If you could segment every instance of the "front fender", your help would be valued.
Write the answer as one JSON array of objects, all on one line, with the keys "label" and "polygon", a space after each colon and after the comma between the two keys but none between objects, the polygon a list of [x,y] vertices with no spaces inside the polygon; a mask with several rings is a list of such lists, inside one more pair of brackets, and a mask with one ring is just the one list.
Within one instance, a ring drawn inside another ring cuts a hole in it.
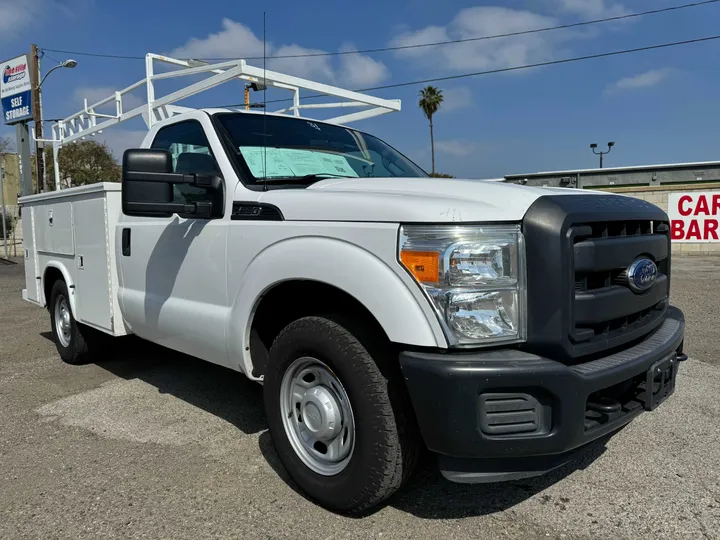
[{"label": "front fender", "polygon": [[382,327],[392,342],[428,347],[447,347],[447,343],[432,309],[422,296],[413,294],[408,285],[394,269],[370,252],[352,243],[332,238],[303,236],[280,241],[267,247],[252,260],[241,279],[241,285],[232,307],[227,330],[230,358],[243,358],[245,373],[253,373],[249,347],[249,337],[254,313],[263,295],[276,285],[289,280],[311,280],[331,285],[352,296],[367,308]]}]

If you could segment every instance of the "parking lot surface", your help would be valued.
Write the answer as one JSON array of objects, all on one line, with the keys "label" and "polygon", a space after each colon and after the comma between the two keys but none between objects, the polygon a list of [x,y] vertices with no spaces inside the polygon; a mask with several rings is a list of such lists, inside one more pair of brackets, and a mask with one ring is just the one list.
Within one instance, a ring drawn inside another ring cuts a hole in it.
[{"label": "parking lot surface", "polygon": [[616,538],[720,538],[720,263],[720,259],[676,258],[673,263],[672,301],[686,312],[687,326],[686,350],[692,359],[682,365],[676,393],[656,411],[641,416],[605,444],[591,450],[583,460],[536,479],[493,485],[456,485],[444,481],[429,462],[423,464],[406,489],[373,514],[360,518],[341,517],[314,505],[297,492],[280,465],[268,435],[262,407],[261,387],[226,369],[154,347],[135,343],[120,344],[95,364],[77,367],[62,364],[51,341],[48,312],[21,301],[23,267],[0,263],[0,539],[41,538],[144,538],[201,539],[206,538],[381,539]]}]

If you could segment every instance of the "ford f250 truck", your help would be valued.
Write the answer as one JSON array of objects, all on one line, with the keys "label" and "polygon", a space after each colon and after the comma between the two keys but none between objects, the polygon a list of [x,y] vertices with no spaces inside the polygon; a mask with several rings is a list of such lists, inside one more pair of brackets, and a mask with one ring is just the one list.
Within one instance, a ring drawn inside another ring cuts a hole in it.
[{"label": "ford f250 truck", "polygon": [[263,384],[268,426],[281,462],[306,494],[329,509],[361,513],[391,496],[409,477],[422,448],[434,453],[443,476],[454,482],[489,482],[537,476],[566,462],[590,442],[619,429],[643,412],[653,410],[672,393],[683,352],[684,315],[669,303],[671,273],[668,216],[656,206],[635,198],[569,189],[543,189],[492,182],[432,178],[396,150],[372,135],[336,124],[248,111],[209,109],[183,112],[153,124],[141,147],[124,154],[122,185],[104,183],[22,198],[27,283],[24,298],[49,309],[53,336],[62,360],[72,364],[89,361],[106,351],[106,337],[129,334],[240,372]]}]

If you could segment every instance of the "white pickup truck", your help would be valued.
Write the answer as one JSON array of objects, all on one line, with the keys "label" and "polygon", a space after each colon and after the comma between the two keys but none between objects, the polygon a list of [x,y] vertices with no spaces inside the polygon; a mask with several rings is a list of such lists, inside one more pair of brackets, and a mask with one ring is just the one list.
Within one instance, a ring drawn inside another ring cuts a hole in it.
[{"label": "white pickup truck", "polygon": [[683,314],[669,304],[670,252],[668,217],[659,208],[638,199],[569,189],[540,189],[495,182],[434,179],[379,138],[348,127],[287,116],[213,109],[185,112],[153,125],[140,148],[124,153],[122,185],[107,183],[24,197],[22,203],[27,286],[24,298],[49,310],[53,335],[62,360],[75,365],[103,355],[109,345],[103,337],[129,334],[240,372],[263,384],[267,421],[278,455],[294,480],[316,502],[340,512],[361,512],[385,500],[407,480],[423,447],[435,454],[444,477],[456,482],[488,482],[536,476],[565,463],[587,444],[614,431],[671,395],[683,351]]}]

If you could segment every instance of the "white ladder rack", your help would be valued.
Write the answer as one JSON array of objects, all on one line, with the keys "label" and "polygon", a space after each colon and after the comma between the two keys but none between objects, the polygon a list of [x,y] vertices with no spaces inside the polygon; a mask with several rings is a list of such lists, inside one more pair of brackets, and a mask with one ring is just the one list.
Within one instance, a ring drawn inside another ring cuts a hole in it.
[{"label": "white ladder rack", "polygon": [[[213,64],[192,60],[182,60],[150,53],[146,55],[146,77],[127,87],[89,106],[86,98],[82,110],[52,125],[52,139],[40,139],[39,141],[53,146],[54,167],[56,190],[60,189],[58,153],[61,146],[95,135],[112,126],[141,115],[149,129],[157,122],[192,109],[172,104],[230,81],[238,79],[292,92],[292,105],[273,112],[301,117],[301,111],[306,109],[359,108],[363,110],[329,118],[326,123],[345,124],[401,110],[401,100],[389,100],[249,65],[242,58]],[[167,79],[206,74],[206,78],[161,97],[156,95],[154,82]],[[126,112],[124,106],[124,97],[145,85],[147,98],[146,103]],[[335,102],[300,104],[300,90],[339,99]],[[155,62],[170,64],[181,69],[155,74]],[[98,113],[96,109],[115,103],[115,114]]]}]

